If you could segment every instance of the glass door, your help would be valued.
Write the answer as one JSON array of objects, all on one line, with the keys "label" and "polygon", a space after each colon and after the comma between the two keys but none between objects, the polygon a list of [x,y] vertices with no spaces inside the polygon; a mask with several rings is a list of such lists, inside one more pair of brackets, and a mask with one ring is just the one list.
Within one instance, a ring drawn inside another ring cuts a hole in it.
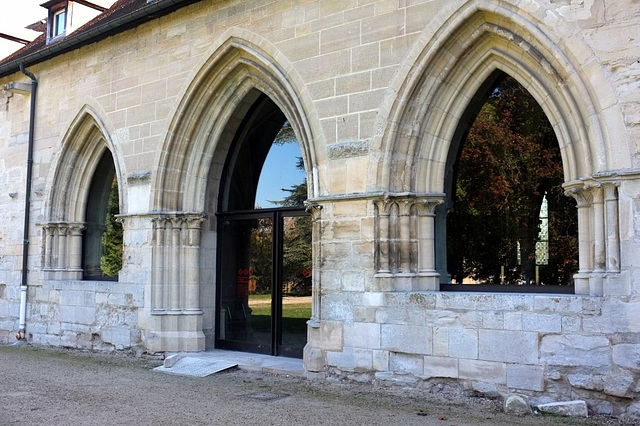
[{"label": "glass door", "polygon": [[277,209],[262,212],[219,214],[219,228],[221,232],[220,249],[225,258],[220,263],[217,347],[274,355],[301,357],[306,340],[307,322],[311,315],[311,218],[302,210],[287,210]]}]

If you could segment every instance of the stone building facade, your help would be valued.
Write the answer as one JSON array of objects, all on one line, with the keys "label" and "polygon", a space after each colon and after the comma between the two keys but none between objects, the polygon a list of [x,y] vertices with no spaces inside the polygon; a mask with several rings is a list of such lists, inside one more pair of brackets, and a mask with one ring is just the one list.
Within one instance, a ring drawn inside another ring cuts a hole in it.
[{"label": "stone building facade", "polygon": [[[158,0],[122,2],[136,7],[111,19],[111,27],[96,25],[38,51],[17,55],[0,63],[0,83],[30,82],[18,65],[37,78],[26,285],[21,286],[22,239],[31,97],[5,89],[0,96],[0,339],[10,343],[19,328],[21,289],[26,287],[25,339],[36,344],[143,352],[202,351],[215,346],[219,306],[216,302],[217,274],[226,253],[219,253],[216,217],[223,173],[232,145],[253,107],[266,98],[290,123],[300,144],[308,185],[307,205],[313,224],[312,314],[303,359],[309,377],[343,376],[359,380],[389,380],[418,385],[445,384],[487,394],[523,393],[538,401],[586,399],[592,411],[640,418],[640,97],[640,3],[632,0],[404,0],[190,1]],[[510,74],[536,98],[553,126],[560,147],[567,194],[576,199],[579,225],[579,266],[573,294],[439,291],[447,267],[442,265],[444,219],[439,206],[446,200],[450,151],[468,120],[467,108],[495,72]],[[111,156],[117,178],[124,235],[123,267],[116,282],[83,279],[82,254],[87,205],[94,172],[106,152]]]}]

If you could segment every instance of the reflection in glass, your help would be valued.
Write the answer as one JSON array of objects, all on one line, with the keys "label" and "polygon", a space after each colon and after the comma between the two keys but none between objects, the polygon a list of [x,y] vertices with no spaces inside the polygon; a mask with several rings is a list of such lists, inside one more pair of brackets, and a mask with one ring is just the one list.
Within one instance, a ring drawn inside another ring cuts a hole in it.
[{"label": "reflection in glass", "polygon": [[224,221],[223,237],[221,250],[227,255],[228,262],[222,264],[220,328],[220,337],[227,340],[249,342],[269,348],[271,339],[272,248],[273,223],[270,218]]},{"label": "reflection in glass", "polygon": [[282,295],[281,301],[282,305],[281,338],[280,344],[284,351],[289,351],[289,356],[301,356],[306,340],[307,322],[311,315],[311,282],[312,277],[311,244],[311,218],[308,216],[282,217],[283,238],[282,279],[281,283]]}]

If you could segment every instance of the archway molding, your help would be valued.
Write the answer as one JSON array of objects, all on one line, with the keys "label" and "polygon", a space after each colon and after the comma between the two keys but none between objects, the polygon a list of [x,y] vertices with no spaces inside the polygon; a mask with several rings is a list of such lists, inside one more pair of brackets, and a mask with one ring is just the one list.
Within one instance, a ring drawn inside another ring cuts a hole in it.
[{"label": "archway molding", "polygon": [[[380,190],[391,192],[440,193],[444,190],[445,167],[452,140],[467,107],[487,78],[498,69],[517,79],[534,97],[542,107],[554,128],[561,150],[566,182],[575,181],[609,169],[610,157],[609,134],[621,130],[617,128],[621,120],[605,120],[605,115],[612,116],[606,109],[611,107],[614,116],[620,115],[616,107],[609,104],[613,94],[600,71],[590,67],[591,81],[605,82],[596,90],[590,83],[581,67],[593,58],[571,57],[561,49],[560,37],[539,19],[505,2],[499,5],[486,1],[477,1],[461,7],[425,44],[423,49],[409,60],[412,64],[399,85],[395,101],[389,111],[390,123],[382,137],[380,148],[385,159],[377,165],[375,174]],[[583,45],[575,51],[588,52],[587,48]]]},{"label": "archway molding", "polygon": [[[152,211],[182,211],[199,212],[206,211],[207,188],[210,183],[208,177],[214,175],[219,179],[230,142],[240,123],[239,117],[249,108],[253,93],[261,92],[268,96],[283,112],[289,121],[299,142],[307,175],[310,197],[316,192],[318,187],[317,156],[312,142],[314,133],[309,118],[314,116],[306,111],[303,104],[311,104],[310,100],[303,101],[306,93],[299,90],[300,78],[289,70],[293,69],[278,50],[251,33],[244,31],[239,35],[231,33],[200,70],[187,90],[171,124],[160,159],[160,165],[152,190]],[[210,167],[216,167],[215,173],[211,172]]]},{"label": "archway molding", "polygon": [[[82,279],[82,237],[86,219],[86,213],[89,191],[98,164],[107,150],[112,154],[117,178],[120,187],[122,182],[120,168],[113,154],[115,148],[103,123],[93,108],[85,105],[71,122],[62,140],[61,149],[53,161],[52,171],[46,191],[48,197],[45,206],[43,226],[44,241],[43,248],[43,270],[47,278],[60,279]],[[120,206],[123,199],[123,191],[119,190]]]}]

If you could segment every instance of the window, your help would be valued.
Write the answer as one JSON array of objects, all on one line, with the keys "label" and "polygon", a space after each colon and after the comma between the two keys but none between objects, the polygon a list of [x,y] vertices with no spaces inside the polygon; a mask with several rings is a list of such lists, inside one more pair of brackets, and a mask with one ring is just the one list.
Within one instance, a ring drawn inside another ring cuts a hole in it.
[{"label": "window", "polygon": [[62,35],[65,33],[66,25],[66,9],[63,9],[53,13],[53,17],[52,28],[51,39]]},{"label": "window", "polygon": [[[447,216],[448,270],[455,284],[477,284],[464,287],[468,290],[487,289],[493,284],[501,291],[506,291],[505,286],[535,286],[535,291],[542,291],[542,287],[561,286],[570,291],[578,263],[577,213],[573,200],[564,195],[562,162],[559,147],[552,127],[541,108],[524,87],[508,75],[501,74],[490,90],[488,98],[475,116],[455,160],[453,185],[450,191],[452,209]],[[517,291],[523,291],[525,287],[516,287]]]},{"label": "window", "polygon": [[68,18],[71,13],[70,8],[71,6],[68,1],[60,0],[51,0],[40,5],[48,9],[47,30],[47,43],[62,37],[67,33]]}]

